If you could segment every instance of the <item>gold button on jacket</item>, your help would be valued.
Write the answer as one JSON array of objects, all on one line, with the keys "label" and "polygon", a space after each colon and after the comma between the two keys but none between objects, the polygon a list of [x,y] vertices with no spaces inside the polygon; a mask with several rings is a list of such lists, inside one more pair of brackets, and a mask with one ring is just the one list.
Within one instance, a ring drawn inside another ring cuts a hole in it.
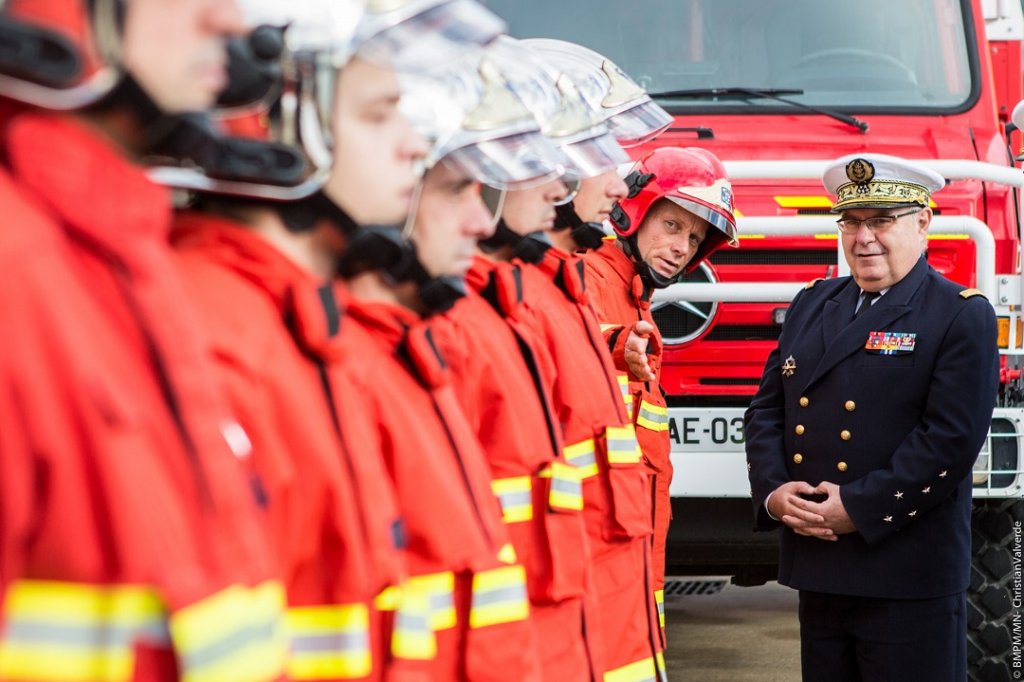
[{"label": "gold button on jacket", "polygon": [[795,433],[798,435],[803,435],[805,431],[805,427],[802,425],[797,425],[795,428]]},{"label": "gold button on jacket", "polygon": [[837,465],[837,469],[841,472],[843,472],[847,471],[848,467],[847,463],[843,461],[839,461]]},{"label": "gold button on jacket", "polygon": [[798,453],[797,453],[793,455],[793,462],[798,465],[802,463],[803,459],[803,458],[802,454]]},{"label": "gold button on jacket", "polygon": [[855,411],[856,407],[856,403],[851,400],[849,400],[845,402],[844,406],[846,410],[851,412]]},{"label": "gold button on jacket", "polygon": [[842,430],[840,434],[841,439],[845,441],[847,441],[851,439],[852,435],[850,431],[848,430]]}]

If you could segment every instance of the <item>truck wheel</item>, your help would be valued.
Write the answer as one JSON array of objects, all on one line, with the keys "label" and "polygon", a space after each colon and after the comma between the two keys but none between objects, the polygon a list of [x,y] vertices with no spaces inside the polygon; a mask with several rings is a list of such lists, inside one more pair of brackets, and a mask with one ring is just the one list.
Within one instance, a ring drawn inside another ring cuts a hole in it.
[{"label": "truck wheel", "polygon": [[1014,535],[1014,523],[1024,521],[1024,500],[979,499],[974,502],[972,517],[972,576],[968,594],[968,667],[971,682],[1012,682],[1009,666],[1011,642],[1010,629],[1013,610],[1010,590],[1013,566],[1011,551]]}]

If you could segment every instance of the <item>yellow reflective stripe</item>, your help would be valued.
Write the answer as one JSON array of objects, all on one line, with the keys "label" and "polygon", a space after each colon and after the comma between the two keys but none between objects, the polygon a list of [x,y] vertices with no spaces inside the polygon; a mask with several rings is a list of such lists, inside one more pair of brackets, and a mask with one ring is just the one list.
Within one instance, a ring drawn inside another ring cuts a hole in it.
[{"label": "yellow reflective stripe", "polygon": [[669,423],[667,412],[667,408],[652,404],[642,399],[637,417],[637,425],[638,425],[653,431],[667,431]]},{"label": "yellow reflective stripe", "polygon": [[501,505],[504,522],[509,524],[528,521],[533,518],[532,494],[532,482],[530,476],[521,476],[493,480],[491,484],[492,490],[498,498]]},{"label": "yellow reflective stripe", "polygon": [[635,429],[632,424],[620,427],[607,427],[606,432],[606,443],[608,460],[610,464],[635,464],[640,462],[642,454],[636,436]]},{"label": "yellow reflective stripe", "polygon": [[436,631],[448,629],[456,625],[456,615],[454,599],[455,576],[450,571],[441,573],[429,574],[410,577],[407,583],[407,588],[415,594],[425,595],[427,602],[431,628]]},{"label": "yellow reflective stripe", "polygon": [[392,585],[384,588],[374,599],[374,608],[378,610],[387,612],[396,611],[400,603],[402,591],[401,587]]},{"label": "yellow reflective stripe", "polygon": [[667,671],[664,654],[661,652],[657,652],[655,658],[656,664],[660,682],[668,682]]},{"label": "yellow reflective stripe", "polygon": [[593,439],[589,439],[570,445],[565,446],[563,449],[563,454],[567,463],[579,469],[583,479],[598,475],[598,468],[596,458],[595,444]]},{"label": "yellow reflective stripe", "polygon": [[629,388],[629,380],[627,375],[623,374],[617,374],[616,378],[626,406],[628,411],[631,412],[633,405],[633,395]]},{"label": "yellow reflective stripe", "polygon": [[284,672],[287,648],[282,615],[284,600],[284,589],[276,582],[268,582],[254,588],[235,585],[171,615],[170,629],[178,654],[182,682],[218,682],[229,679],[241,682],[261,682],[275,679]]},{"label": "yellow reflective stripe", "polygon": [[561,462],[553,461],[539,475],[543,478],[549,478],[551,481],[548,501],[551,508],[574,511],[579,511],[583,509],[583,497],[582,488],[583,472],[575,467]]},{"label": "yellow reflective stripe", "polygon": [[657,682],[657,673],[655,661],[653,656],[604,673],[604,682]]},{"label": "yellow reflective stripe", "polygon": [[485,571],[474,574],[472,585],[472,601],[470,613],[470,628],[485,627],[503,623],[525,620],[529,615],[525,570],[520,564]]},{"label": "yellow reflective stripe", "polygon": [[659,619],[659,624],[661,628],[665,628],[665,617],[664,594],[664,590],[655,590],[655,598]]},{"label": "yellow reflective stripe", "polygon": [[167,628],[165,607],[153,588],[137,586],[102,586],[50,581],[23,581],[13,582],[7,592],[0,621],[4,623],[0,640],[0,680],[118,682],[131,679],[135,665],[134,646],[140,641],[169,647],[170,639]]},{"label": "yellow reflective stripe", "polygon": [[[421,586],[408,584],[402,589],[400,604],[396,613],[392,635],[391,652],[397,658],[409,660],[433,660],[437,653],[437,642],[431,622],[432,618],[429,593],[420,589]],[[429,580],[423,583],[429,586]]]},{"label": "yellow reflective stripe", "polygon": [[624,325],[618,324],[605,324],[603,323],[598,326],[600,326],[600,331],[603,333],[609,330],[619,328]]},{"label": "yellow reflective stripe", "polygon": [[359,603],[343,605],[294,607],[288,609],[286,620],[289,643],[288,676],[293,680],[350,679],[366,677],[372,670],[369,627],[369,607]]}]

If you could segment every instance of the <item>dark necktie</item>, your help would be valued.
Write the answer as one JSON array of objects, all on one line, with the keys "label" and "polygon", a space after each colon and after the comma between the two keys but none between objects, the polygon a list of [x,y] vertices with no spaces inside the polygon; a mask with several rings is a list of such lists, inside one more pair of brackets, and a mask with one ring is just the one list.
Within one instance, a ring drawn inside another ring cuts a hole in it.
[{"label": "dark necktie", "polygon": [[870,308],[874,301],[880,296],[880,292],[869,292],[865,291],[862,295],[862,299],[861,304],[854,315],[854,319]]}]

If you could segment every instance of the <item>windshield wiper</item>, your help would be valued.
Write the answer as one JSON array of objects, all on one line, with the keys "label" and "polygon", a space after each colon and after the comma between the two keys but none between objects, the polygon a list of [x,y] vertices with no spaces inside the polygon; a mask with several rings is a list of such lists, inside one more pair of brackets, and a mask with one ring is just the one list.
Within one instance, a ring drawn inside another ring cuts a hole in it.
[{"label": "windshield wiper", "polygon": [[809,105],[783,97],[783,95],[802,95],[805,91],[798,89],[762,89],[738,87],[723,87],[719,88],[689,89],[649,93],[653,99],[666,98],[738,97],[742,99],[769,99],[832,118],[857,128],[864,134],[870,129],[868,123],[849,115],[823,108]]}]

